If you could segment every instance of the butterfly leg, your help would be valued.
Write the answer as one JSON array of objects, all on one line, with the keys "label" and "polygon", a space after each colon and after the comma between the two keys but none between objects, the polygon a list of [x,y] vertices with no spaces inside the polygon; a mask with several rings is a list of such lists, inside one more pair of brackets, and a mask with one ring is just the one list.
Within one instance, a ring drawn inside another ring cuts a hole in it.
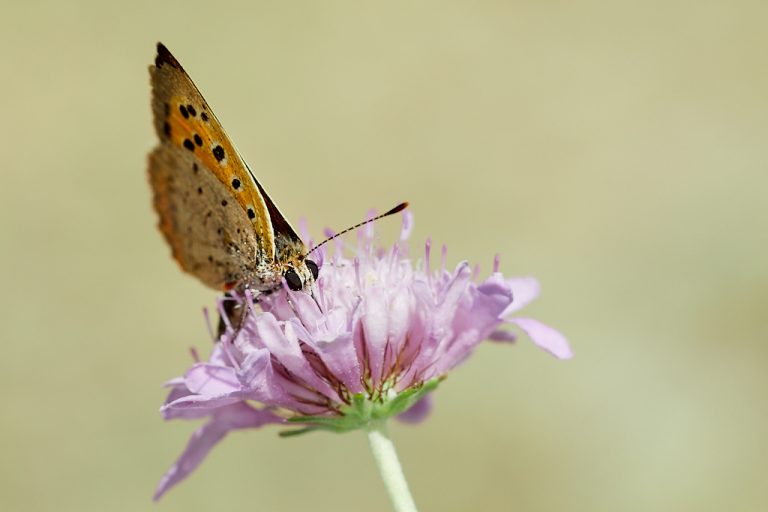
[{"label": "butterfly leg", "polygon": [[[248,295],[244,294],[240,296],[227,292],[222,307],[224,315],[220,314],[217,331],[217,337],[219,340],[226,331],[228,327],[232,327],[234,331],[234,335],[231,340],[234,340],[244,326],[248,311],[245,301]],[[257,304],[262,297],[271,294],[280,287],[269,290],[261,291],[251,297],[253,304]],[[244,297],[242,300],[238,297]]]},{"label": "butterfly leg", "polygon": [[227,293],[223,302],[222,307],[223,312],[220,312],[217,331],[217,339],[221,339],[222,336],[226,331],[229,326],[238,326],[235,330],[235,334],[239,333],[245,318],[244,309],[238,299],[228,293]]}]

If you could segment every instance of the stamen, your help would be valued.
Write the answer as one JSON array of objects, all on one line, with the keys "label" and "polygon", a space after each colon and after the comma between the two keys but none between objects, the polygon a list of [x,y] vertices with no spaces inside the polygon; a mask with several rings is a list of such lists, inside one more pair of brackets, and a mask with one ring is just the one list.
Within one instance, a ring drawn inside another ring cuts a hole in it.
[{"label": "stamen", "polygon": [[389,265],[389,272],[394,274],[395,268],[395,263],[399,260],[400,244],[395,243],[392,248],[390,252]]},{"label": "stamen", "polygon": [[229,316],[228,316],[224,307],[224,302],[226,301],[235,300],[231,295],[227,295],[218,301],[217,302],[217,309],[219,313],[220,317],[224,323],[227,330],[232,330],[232,326],[230,322]]},{"label": "stamen", "polygon": [[494,257],[493,270],[494,274],[495,273],[499,272],[500,262],[500,254],[496,253]]},{"label": "stamen", "polygon": [[309,232],[307,218],[305,217],[301,217],[298,222],[297,228],[299,236],[304,240],[307,241],[307,245],[309,245],[310,234]]},{"label": "stamen", "polygon": [[358,289],[362,290],[363,288],[363,282],[362,277],[360,271],[360,261],[358,257],[354,257],[353,264],[355,272],[355,276]]},{"label": "stamen", "polygon": [[203,307],[203,313],[204,319],[211,339],[214,343],[218,340],[214,333],[210,317],[209,310],[207,307]]},{"label": "stamen", "polygon": [[325,248],[321,248],[317,253],[317,255],[313,257],[316,264],[317,264],[319,268],[322,268],[325,262],[327,254]]},{"label": "stamen", "polygon": [[365,234],[369,243],[373,240],[375,234],[374,227],[372,220],[377,217],[377,211],[374,209],[370,209],[367,214],[366,219],[366,223],[363,230],[362,230]]},{"label": "stamen", "polygon": [[[377,220],[400,212],[407,208],[409,203],[403,202],[386,212],[380,215],[375,215],[375,210],[372,210],[374,216],[370,216],[366,220],[348,228],[328,238],[319,244],[309,252],[314,251],[328,242],[341,235],[361,227],[366,226]],[[373,229],[371,225],[363,231],[370,231],[370,236],[368,237],[372,242],[373,236]],[[360,236],[358,236],[358,245],[362,247]]]},{"label": "stamen", "polygon": [[431,286],[431,264],[430,266],[431,249],[432,243],[431,238],[427,238],[425,245],[425,272],[428,282]]},{"label": "stamen", "polygon": [[447,247],[444,243],[441,248],[441,274],[445,272],[446,271],[447,253]]},{"label": "stamen", "polygon": [[357,231],[357,254],[358,256],[362,254],[363,256],[367,256],[366,246],[367,247],[365,234],[363,230]]},{"label": "stamen", "polygon": [[[334,240],[334,254],[333,259],[334,263],[338,263],[339,258],[343,255],[344,247],[345,249],[343,237],[336,236],[339,235],[329,228],[325,228],[323,233],[327,240]],[[322,246],[322,243],[311,250],[310,253]]]},{"label": "stamen", "polygon": [[[240,366],[237,360],[231,352],[231,345],[234,345],[235,339],[239,333],[234,331],[230,322],[224,306],[224,300],[233,300],[238,303],[234,296],[231,295],[219,300],[217,303],[217,307],[220,315],[228,331],[222,336],[222,340],[220,344],[223,353],[231,366],[239,370]],[[226,334],[231,332],[231,338],[228,342],[223,339]]]},{"label": "stamen", "polygon": [[404,242],[409,238],[413,227],[413,214],[409,211],[405,211],[402,216],[402,220],[400,236],[400,240]]}]

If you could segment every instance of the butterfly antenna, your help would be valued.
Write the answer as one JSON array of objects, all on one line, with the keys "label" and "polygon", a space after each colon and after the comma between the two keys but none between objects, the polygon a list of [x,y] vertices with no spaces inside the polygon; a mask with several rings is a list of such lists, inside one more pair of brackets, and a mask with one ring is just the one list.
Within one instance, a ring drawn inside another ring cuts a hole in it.
[{"label": "butterfly antenna", "polygon": [[403,202],[386,212],[375,217],[366,220],[339,232],[328,238],[310,250],[307,254],[310,254],[327,243],[340,236],[348,232],[380,219],[400,212],[407,208],[409,204],[408,202]]}]

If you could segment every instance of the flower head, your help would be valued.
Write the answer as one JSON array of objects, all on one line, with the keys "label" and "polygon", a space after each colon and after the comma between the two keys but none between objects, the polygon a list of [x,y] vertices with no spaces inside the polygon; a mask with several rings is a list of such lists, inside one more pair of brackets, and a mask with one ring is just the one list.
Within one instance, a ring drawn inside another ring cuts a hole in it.
[{"label": "flower head", "polygon": [[[374,246],[372,224],[359,231],[357,247],[350,252],[339,239],[333,257],[319,250],[320,276],[311,295],[284,289],[270,295],[258,296],[256,306],[250,294],[241,300],[249,309],[238,325],[227,324],[207,362],[195,362],[184,376],[170,381],[171,392],[161,410],[166,419],[208,418],[208,422],[193,435],[185,451],[159,483],[156,499],[194,470],[211,448],[231,430],[260,427],[269,422],[298,427],[283,433],[288,435],[316,430],[340,432],[366,427],[369,422],[395,416],[406,422],[418,422],[430,412],[429,392],[483,340],[514,341],[516,336],[508,327],[522,329],[534,343],[563,360],[573,354],[561,333],[531,318],[516,318],[513,314],[536,298],[540,287],[534,277],[506,278],[498,271],[498,257],[490,276],[481,281],[465,261],[451,271],[446,269],[446,249],[442,250],[441,264],[434,270],[430,265],[431,242],[427,241],[424,262],[416,265],[408,256],[406,244],[412,225],[411,213],[404,212],[400,242],[388,249]],[[219,305],[223,314],[225,307],[223,298]]]}]

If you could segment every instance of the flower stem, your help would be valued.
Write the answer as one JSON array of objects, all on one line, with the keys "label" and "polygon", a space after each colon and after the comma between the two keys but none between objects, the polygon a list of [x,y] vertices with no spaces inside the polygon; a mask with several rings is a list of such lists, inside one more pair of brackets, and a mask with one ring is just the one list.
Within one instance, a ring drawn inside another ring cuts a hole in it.
[{"label": "flower stem", "polygon": [[416,506],[411,495],[394,446],[388,435],[385,421],[371,422],[367,429],[368,441],[380,474],[396,512],[417,512]]}]

